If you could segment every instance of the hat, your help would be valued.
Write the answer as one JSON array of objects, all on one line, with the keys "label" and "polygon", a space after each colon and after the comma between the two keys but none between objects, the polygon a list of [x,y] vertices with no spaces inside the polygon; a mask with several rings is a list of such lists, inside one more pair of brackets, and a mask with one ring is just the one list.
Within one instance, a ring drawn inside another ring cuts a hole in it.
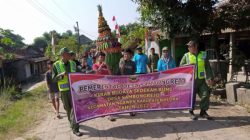
[{"label": "hat", "polygon": [[138,50],[143,48],[139,46],[136,48]]},{"label": "hat", "polygon": [[190,41],[185,45],[190,46],[196,44],[197,44],[197,42],[193,40]]},{"label": "hat", "polygon": [[76,54],[72,51],[70,51],[69,54],[74,55]]},{"label": "hat", "polygon": [[60,48],[60,52],[59,52],[61,56],[63,53],[70,53],[70,50],[68,48],[64,47],[61,49]]},{"label": "hat", "polygon": [[163,51],[167,50],[168,52],[168,47],[164,46],[166,47],[163,47],[162,51]]}]

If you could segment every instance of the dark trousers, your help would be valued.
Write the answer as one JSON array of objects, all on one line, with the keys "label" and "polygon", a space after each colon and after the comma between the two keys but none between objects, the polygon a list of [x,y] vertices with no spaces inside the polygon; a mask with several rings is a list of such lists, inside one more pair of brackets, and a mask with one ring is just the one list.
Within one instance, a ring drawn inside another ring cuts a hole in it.
[{"label": "dark trousers", "polygon": [[61,93],[61,97],[63,104],[64,108],[66,111],[68,119],[70,123],[70,126],[74,132],[78,132],[79,130],[79,125],[80,124],[76,123],[74,112],[72,105],[72,103],[70,91],[62,91]]},{"label": "dark trousers", "polygon": [[201,110],[207,111],[209,108],[209,104],[210,92],[209,88],[206,83],[205,79],[195,79],[194,87],[193,98],[192,107],[191,111],[195,109],[196,98],[196,94],[198,94],[198,96],[199,96],[201,100],[199,105]]}]

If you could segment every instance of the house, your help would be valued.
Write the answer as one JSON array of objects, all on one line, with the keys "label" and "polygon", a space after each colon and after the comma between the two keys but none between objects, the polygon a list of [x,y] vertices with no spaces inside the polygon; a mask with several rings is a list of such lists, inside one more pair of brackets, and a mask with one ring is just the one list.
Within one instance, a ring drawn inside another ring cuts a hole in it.
[{"label": "house", "polygon": [[[230,29],[226,29],[221,32],[217,37],[217,46],[213,46],[213,41],[212,34],[207,33],[202,35],[200,39],[200,50],[206,51],[208,55],[210,60],[210,64],[211,64],[215,74],[216,75],[220,74],[225,79],[228,81],[231,80],[232,76],[236,73],[239,75],[237,80],[244,81],[247,77],[241,72],[234,66],[237,64],[232,63],[231,58],[239,53],[238,55],[244,56],[246,60],[250,60],[250,29],[239,30],[237,31]],[[168,46],[171,51],[171,54],[176,61],[177,65],[180,63],[182,57],[188,50],[185,44],[189,41],[190,37],[187,35],[179,35],[174,38],[170,40],[165,38],[161,40],[156,38],[159,36],[165,36],[162,32],[158,30],[152,30],[149,39],[147,39],[146,48],[150,49],[150,47],[158,48],[160,49],[165,46]],[[220,64],[223,67],[217,65],[217,58],[220,59]],[[230,59],[230,62],[225,60]],[[225,55],[229,52],[228,56]],[[220,72],[223,71],[223,73]],[[160,55],[160,50],[159,53]]]},{"label": "house", "polygon": [[[3,73],[5,78],[9,78],[13,79],[17,82],[24,82],[32,78],[41,76],[41,74],[43,74],[46,72],[47,68],[46,69],[47,65],[48,58],[44,57],[43,52],[39,49],[32,47],[27,47],[20,49],[12,50],[12,54],[14,55],[14,58],[10,60],[4,59],[3,58]],[[0,56],[2,57],[4,58],[4,56]]]}]

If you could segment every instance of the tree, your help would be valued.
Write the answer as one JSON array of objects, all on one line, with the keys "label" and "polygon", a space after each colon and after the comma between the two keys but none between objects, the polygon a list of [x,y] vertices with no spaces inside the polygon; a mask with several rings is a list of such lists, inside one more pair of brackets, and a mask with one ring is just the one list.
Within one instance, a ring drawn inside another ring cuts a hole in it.
[{"label": "tree", "polygon": [[44,32],[42,36],[46,41],[48,45],[49,44],[51,43],[51,34],[47,32]]},{"label": "tree", "polygon": [[220,27],[223,28],[231,28],[236,30],[243,29],[249,27],[250,27],[250,1],[248,0],[229,0],[229,1],[223,4],[222,4],[217,8],[216,13],[219,17],[222,22],[223,20],[223,26]]},{"label": "tree", "polygon": [[72,36],[73,36],[73,34],[71,30],[67,30],[66,32],[62,33],[61,37],[64,38],[68,38]]},{"label": "tree", "polygon": [[[61,48],[66,47],[70,50],[74,52],[78,51],[77,50],[77,47],[78,45],[76,37],[72,36],[68,38],[64,38],[59,40],[57,45],[55,45],[56,51],[56,55],[58,56],[54,56],[51,49],[51,45],[49,45],[46,49],[45,56],[46,56],[53,59],[54,60],[56,60],[57,59],[59,54],[57,53],[59,52]],[[83,51],[82,47],[81,50],[82,51]]]},{"label": "tree", "polygon": [[160,28],[163,30],[167,31],[168,34],[170,38],[173,38],[175,35],[180,34],[189,34],[196,37],[200,35],[208,26],[209,24],[209,20],[212,14],[213,14],[214,6],[217,2],[217,0],[189,0],[185,1],[177,0],[156,0],[158,1],[150,0],[132,0],[135,2],[139,4],[138,11],[140,12],[141,16],[141,20],[144,24],[155,27]]},{"label": "tree", "polygon": [[46,39],[43,37],[38,37],[34,39],[34,43],[31,45],[38,48],[46,48],[48,45]]},{"label": "tree", "polygon": [[1,41],[0,43],[5,46],[8,47],[16,48],[20,48],[26,45],[25,44],[23,41],[25,39],[21,36],[17,34],[14,34],[12,30],[6,29],[4,29],[0,28],[0,33],[3,37],[2,36]]},{"label": "tree", "polygon": [[144,42],[145,37],[145,33],[146,29],[139,23],[135,22],[136,23],[130,23],[126,25],[121,25],[120,27],[121,39],[122,47],[125,48],[126,48],[136,45],[144,46],[145,44],[145,40]]},{"label": "tree", "polygon": [[56,52],[59,52],[60,49],[64,47],[66,47],[71,50],[75,52],[77,51],[77,47],[78,45],[76,37],[73,37],[72,35],[72,37],[60,39],[58,43],[58,45],[56,45]]}]

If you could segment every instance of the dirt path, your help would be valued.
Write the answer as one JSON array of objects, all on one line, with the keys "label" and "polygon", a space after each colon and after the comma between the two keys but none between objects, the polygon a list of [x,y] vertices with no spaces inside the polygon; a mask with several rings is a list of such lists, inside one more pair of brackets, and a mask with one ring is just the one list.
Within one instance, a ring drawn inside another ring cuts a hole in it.
[{"label": "dirt path", "polygon": [[41,82],[34,83],[30,83],[23,86],[22,87],[22,92],[25,92],[30,91],[46,83],[44,82],[46,81],[39,81]]},{"label": "dirt path", "polygon": [[[94,119],[81,123],[80,131],[84,132],[84,136],[78,137],[72,134],[65,113],[61,105],[61,114],[64,119],[56,119],[52,110],[47,113],[47,117],[38,124],[37,127],[28,132],[21,138],[16,139],[20,140],[29,138],[45,140],[69,140],[88,139],[99,140],[106,139],[110,140],[119,139],[139,139],[143,140],[160,139],[193,140],[197,139],[208,140],[219,140],[223,139],[228,140],[249,140],[250,136],[250,115],[245,108],[238,106],[234,106],[223,103],[212,103],[209,114],[215,117],[215,121],[209,121],[204,119],[200,119],[197,121],[191,121],[188,115],[188,111],[162,111],[156,112],[140,113],[135,117],[131,117],[127,114],[119,115],[119,119],[115,122],[111,122],[107,120],[107,117]],[[194,113],[198,114],[199,110]]]}]

